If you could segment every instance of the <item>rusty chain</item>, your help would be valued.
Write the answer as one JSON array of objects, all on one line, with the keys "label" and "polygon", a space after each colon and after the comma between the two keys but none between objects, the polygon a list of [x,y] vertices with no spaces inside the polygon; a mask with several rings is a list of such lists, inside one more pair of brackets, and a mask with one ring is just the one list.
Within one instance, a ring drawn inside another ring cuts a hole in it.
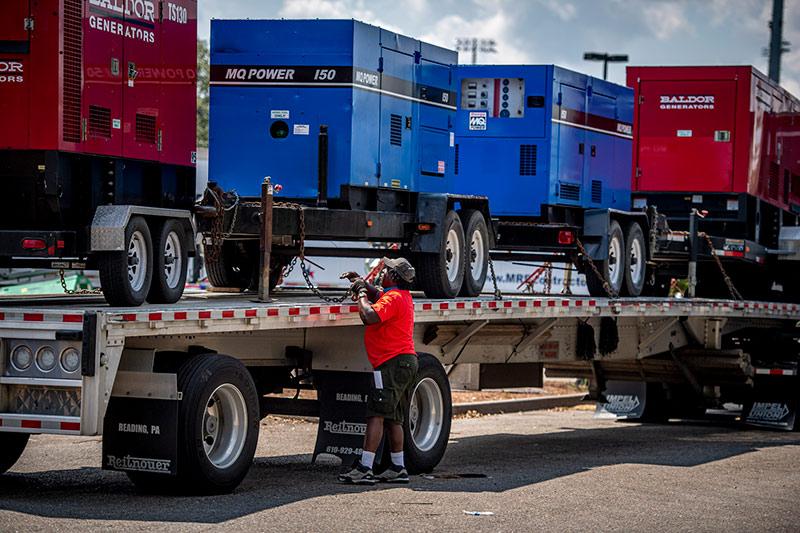
[{"label": "rusty chain", "polygon": [[492,281],[493,285],[493,296],[495,300],[502,300],[503,296],[498,286],[495,272],[493,262],[490,255],[487,253],[489,267]]},{"label": "rusty chain", "polygon": [[90,289],[68,289],[65,278],[65,269],[59,269],[60,283],[64,293],[68,295],[93,295],[102,294],[102,289],[98,288]]},{"label": "rusty chain", "polygon": [[[697,232],[698,236],[704,239],[710,249],[711,255],[715,262],[721,274],[732,299],[737,300],[744,300],[741,294],[735,286],[732,280],[728,274],[717,253],[717,251],[710,236],[705,232]],[[672,234],[684,236],[688,238],[690,236],[688,231],[671,231]]]},{"label": "rusty chain", "polygon": [[588,263],[593,272],[602,283],[602,285],[609,298],[613,299],[618,298],[619,295],[612,289],[608,282],[599,270],[585,249],[580,239],[575,238],[576,243],[580,252]]}]

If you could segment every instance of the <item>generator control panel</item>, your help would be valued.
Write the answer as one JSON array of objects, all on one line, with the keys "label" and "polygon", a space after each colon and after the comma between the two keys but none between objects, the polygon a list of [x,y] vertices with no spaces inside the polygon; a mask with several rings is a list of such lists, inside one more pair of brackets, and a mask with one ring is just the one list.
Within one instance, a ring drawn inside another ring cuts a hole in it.
[{"label": "generator control panel", "polygon": [[524,78],[466,78],[462,80],[461,91],[462,98],[461,107],[463,109],[487,112],[488,116],[496,118],[524,118],[525,88]]}]

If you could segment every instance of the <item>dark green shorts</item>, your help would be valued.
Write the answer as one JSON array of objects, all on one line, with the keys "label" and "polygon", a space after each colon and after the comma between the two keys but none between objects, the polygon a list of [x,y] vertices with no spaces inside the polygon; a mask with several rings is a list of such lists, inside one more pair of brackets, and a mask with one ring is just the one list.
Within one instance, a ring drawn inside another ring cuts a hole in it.
[{"label": "dark green shorts", "polygon": [[404,419],[403,414],[404,407],[410,399],[411,387],[415,379],[418,368],[418,359],[416,355],[410,354],[400,354],[380,365],[376,370],[381,372],[382,388],[377,388],[374,380],[367,400],[367,417],[373,417],[378,416],[397,423],[402,423]]}]

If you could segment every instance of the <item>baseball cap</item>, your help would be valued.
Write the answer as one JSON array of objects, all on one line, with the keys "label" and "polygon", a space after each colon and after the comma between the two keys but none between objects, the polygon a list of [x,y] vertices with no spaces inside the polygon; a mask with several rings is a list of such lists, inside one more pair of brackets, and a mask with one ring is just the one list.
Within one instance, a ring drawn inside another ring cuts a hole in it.
[{"label": "baseball cap", "polygon": [[415,270],[408,260],[401,258],[393,259],[385,257],[382,260],[385,267],[396,272],[405,282],[413,282],[415,275]]}]

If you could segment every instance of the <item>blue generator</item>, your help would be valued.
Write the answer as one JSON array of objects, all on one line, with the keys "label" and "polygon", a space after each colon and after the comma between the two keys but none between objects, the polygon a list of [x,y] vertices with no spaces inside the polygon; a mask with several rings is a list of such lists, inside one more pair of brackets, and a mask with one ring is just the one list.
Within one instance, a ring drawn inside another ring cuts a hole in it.
[{"label": "blue generator", "polygon": [[455,192],[489,196],[492,217],[535,217],[554,222],[573,207],[581,210],[599,208],[630,210],[633,104],[633,91],[628,88],[552,65],[512,66],[457,66],[459,101],[456,125]]},{"label": "blue generator", "polygon": [[235,190],[243,197],[259,196],[261,180],[267,175],[281,187],[280,197],[346,207],[353,188],[388,189],[403,191],[448,192],[454,149],[455,86],[452,72],[458,53],[353,20],[215,20],[211,22],[210,140],[209,177],[226,190]]}]

